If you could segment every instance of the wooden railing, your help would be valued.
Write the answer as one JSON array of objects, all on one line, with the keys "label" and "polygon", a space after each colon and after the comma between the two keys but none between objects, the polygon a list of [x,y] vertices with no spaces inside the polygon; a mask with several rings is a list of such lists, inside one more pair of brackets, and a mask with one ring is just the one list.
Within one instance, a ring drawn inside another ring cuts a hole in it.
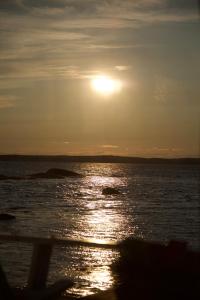
[{"label": "wooden railing", "polygon": [[30,243],[33,245],[33,249],[30,269],[29,272],[28,280],[27,284],[29,289],[40,289],[45,288],[48,275],[49,267],[53,248],[55,245],[70,246],[86,247],[95,248],[110,249],[117,250],[117,243],[112,243],[96,242],[92,240],[72,240],[68,239],[46,238],[42,238],[26,236],[10,235],[4,235],[0,234],[0,242],[15,242]]}]

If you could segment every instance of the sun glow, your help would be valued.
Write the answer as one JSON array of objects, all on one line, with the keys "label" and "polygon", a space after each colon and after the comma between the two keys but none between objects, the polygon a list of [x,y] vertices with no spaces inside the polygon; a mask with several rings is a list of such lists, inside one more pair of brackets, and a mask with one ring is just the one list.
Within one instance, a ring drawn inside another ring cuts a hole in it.
[{"label": "sun glow", "polygon": [[94,91],[101,94],[106,96],[109,95],[119,92],[121,89],[122,84],[121,81],[113,79],[107,76],[98,76],[91,80],[91,85]]}]

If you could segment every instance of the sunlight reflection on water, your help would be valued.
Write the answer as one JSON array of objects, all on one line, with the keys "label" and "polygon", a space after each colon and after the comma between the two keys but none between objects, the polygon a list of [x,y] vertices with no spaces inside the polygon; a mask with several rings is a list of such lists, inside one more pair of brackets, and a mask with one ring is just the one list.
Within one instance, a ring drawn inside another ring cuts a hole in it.
[{"label": "sunlight reflection on water", "polygon": [[[119,195],[112,195],[106,196],[102,194],[102,189],[106,187],[111,187],[119,189],[126,185],[122,178],[102,176],[86,176],[81,180],[79,189],[80,197],[77,195],[78,206],[81,211],[81,215],[77,218],[73,218],[73,229],[70,237],[78,239],[88,239],[94,242],[104,243],[120,239],[120,237],[117,233],[124,233],[129,227],[127,220],[123,214],[119,214],[117,210],[119,205],[122,205],[123,197],[122,193]],[[111,287],[113,283],[113,279],[110,266],[117,257],[118,255],[117,251],[107,250],[99,248],[92,249],[82,248],[78,255],[81,261],[82,268],[84,265],[84,271],[79,270],[78,277],[78,284],[69,291],[73,294],[76,294],[84,296],[95,292],[98,290],[105,290]],[[70,226],[69,223],[66,219],[66,227]],[[62,211],[59,217],[62,218]],[[67,268],[65,272],[67,274]]]},{"label": "sunlight reflection on water", "polygon": [[[116,232],[124,232],[123,228],[127,223],[123,215],[119,215],[116,209],[116,201],[122,202],[121,197],[117,200],[116,197],[102,195],[102,188],[107,187],[114,187],[119,188],[124,185],[123,181],[119,178],[94,176],[92,176],[83,178],[83,188],[79,189],[82,194],[82,198],[80,202],[80,206],[84,207],[85,211],[76,221],[79,234],[74,237],[81,239],[86,238],[96,242],[104,243],[112,241],[116,236]],[[111,287],[113,283],[113,279],[110,267],[111,263],[116,259],[117,255],[116,251],[101,249],[92,249],[88,250],[83,248],[80,254],[82,260],[86,266],[86,272],[79,274],[79,279],[89,283],[85,286],[72,287],[71,292],[73,293],[83,295],[87,295],[98,290],[105,290]]]},{"label": "sunlight reflection on water", "polygon": [[[78,254],[81,258],[82,270],[79,270],[77,277],[77,283],[68,293],[84,296],[93,293],[97,292],[99,290],[105,290],[109,288],[113,285],[114,281],[110,268],[111,263],[118,257],[117,251],[101,249],[97,248],[93,249],[85,248]],[[66,272],[67,274],[67,269]]]}]

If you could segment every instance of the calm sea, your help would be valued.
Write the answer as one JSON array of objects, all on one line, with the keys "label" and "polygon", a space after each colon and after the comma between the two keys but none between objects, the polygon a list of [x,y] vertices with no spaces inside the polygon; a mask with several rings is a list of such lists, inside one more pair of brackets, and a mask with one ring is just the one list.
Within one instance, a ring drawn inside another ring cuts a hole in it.
[{"label": "calm sea", "polygon": [[[73,170],[86,176],[80,178],[50,179],[9,181],[0,181],[0,211],[16,215],[16,221],[0,221],[0,233],[4,233],[47,237],[51,236],[64,238],[81,239],[94,239],[106,241],[118,241],[131,236],[151,240],[166,242],[171,239],[186,240],[191,248],[199,248],[199,231],[200,227],[199,212],[199,181],[200,175],[199,166],[192,165],[130,164],[75,163],[74,163],[25,161],[0,161],[0,174],[11,175],[22,175],[45,171],[53,167]],[[114,283],[109,265],[117,258],[118,253],[114,251],[79,247],[75,248],[67,248],[62,246],[54,249],[49,279],[50,282],[65,276],[73,278],[77,285],[70,292],[77,295],[85,295],[109,288]],[[11,284],[25,285],[31,256],[31,247],[23,244],[0,243],[0,258]],[[103,187],[113,187],[119,190],[121,194],[108,196],[102,195]]]}]

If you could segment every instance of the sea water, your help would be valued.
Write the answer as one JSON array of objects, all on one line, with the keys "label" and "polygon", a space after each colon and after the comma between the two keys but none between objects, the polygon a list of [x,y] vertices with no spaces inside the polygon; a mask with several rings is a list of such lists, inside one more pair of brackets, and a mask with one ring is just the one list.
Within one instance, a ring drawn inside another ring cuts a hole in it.
[{"label": "sea water", "polygon": [[[0,174],[11,176],[23,176],[29,174],[46,171],[50,168],[62,168],[78,172],[84,176],[79,178],[20,180],[0,180],[0,212],[14,214],[17,218],[12,221],[0,221],[0,234],[26,235],[40,237],[54,237],[66,239],[89,239],[118,242],[128,237],[141,238],[147,240],[159,241],[165,243],[172,239],[188,241],[188,246],[195,249],[199,248],[199,231],[200,227],[199,212],[199,181],[200,175],[199,166],[195,165],[167,164],[127,164],[95,163],[69,163],[58,161],[20,161],[0,161]],[[76,295],[86,295],[112,287],[113,281],[110,265],[118,258],[118,251],[95,248],[56,246],[53,253],[49,275],[49,283],[67,276],[73,279],[76,284],[69,292]],[[14,285],[26,285],[32,250],[31,245],[20,243],[2,242],[0,246],[0,255],[1,263],[6,271],[9,281]],[[102,190],[106,187],[111,187],[118,190],[120,194],[112,195],[103,195]]]}]

